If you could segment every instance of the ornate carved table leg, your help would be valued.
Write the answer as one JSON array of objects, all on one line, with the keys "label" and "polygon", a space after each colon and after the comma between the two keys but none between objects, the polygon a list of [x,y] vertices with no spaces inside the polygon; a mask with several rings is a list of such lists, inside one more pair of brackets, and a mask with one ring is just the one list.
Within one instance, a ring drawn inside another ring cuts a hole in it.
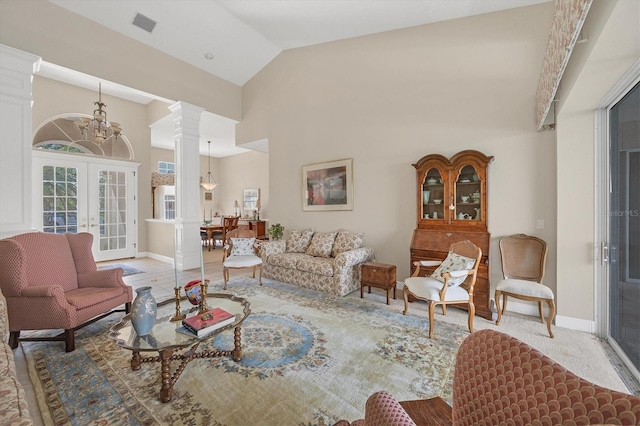
[{"label": "ornate carved table leg", "polygon": [[171,373],[170,369],[171,359],[173,353],[173,349],[168,349],[159,352],[161,363],[161,378],[162,385],[160,393],[160,399],[162,403],[168,402],[172,399],[173,385],[173,381],[171,377]]},{"label": "ornate carved table leg", "polygon": [[239,362],[242,358],[241,337],[241,326],[237,326],[234,330],[234,346],[233,357],[234,361]]},{"label": "ornate carved table leg", "polygon": [[133,371],[138,371],[141,367],[141,357],[139,352],[135,351],[133,351],[131,362],[131,367]]}]

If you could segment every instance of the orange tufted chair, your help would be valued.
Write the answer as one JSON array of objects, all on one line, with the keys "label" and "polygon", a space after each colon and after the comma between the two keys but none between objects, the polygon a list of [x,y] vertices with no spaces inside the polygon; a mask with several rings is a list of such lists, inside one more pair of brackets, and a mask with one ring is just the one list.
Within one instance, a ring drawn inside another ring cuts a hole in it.
[{"label": "orange tufted chair", "polygon": [[444,401],[438,397],[426,400],[396,402],[390,395],[383,391],[375,392],[366,403],[365,418],[351,422],[342,419],[336,426],[375,426],[437,425],[488,426],[508,424],[517,425],[600,425],[605,424],[640,425],[640,397],[608,389],[589,382],[577,376],[530,346],[509,335],[492,330],[482,330],[473,333],[464,340],[456,356],[453,390],[453,406],[448,410],[443,408]]},{"label": "orange tufted chair", "polygon": [[[20,341],[64,341],[66,352],[75,350],[74,338],[76,330],[114,312],[129,312],[132,299],[132,289],[122,281],[122,268],[97,270],[91,249],[94,236],[88,233],[70,234],[61,235],[37,232],[23,234],[0,240],[0,288],[6,300],[10,333],[9,346],[15,349]],[[46,329],[63,329],[64,333],[51,337],[19,337],[22,330],[42,330]],[[125,309],[115,309],[123,304]]]}]

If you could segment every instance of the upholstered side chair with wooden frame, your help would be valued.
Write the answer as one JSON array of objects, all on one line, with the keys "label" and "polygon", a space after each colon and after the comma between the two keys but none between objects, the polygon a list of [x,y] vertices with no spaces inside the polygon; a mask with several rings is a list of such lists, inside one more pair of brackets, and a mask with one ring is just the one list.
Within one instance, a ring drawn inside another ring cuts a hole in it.
[{"label": "upholstered side chair with wooden frame", "polygon": [[247,268],[250,267],[253,269],[252,277],[255,278],[257,268],[259,272],[259,284],[262,285],[261,277],[262,273],[262,260],[258,252],[256,241],[256,230],[237,228],[227,233],[223,249],[224,249],[222,262],[223,266],[224,289],[226,290],[229,277],[229,269]]},{"label": "upholstered side chair with wooden frame", "polygon": [[[555,314],[554,292],[542,282],[545,270],[547,251],[547,245],[545,241],[539,238],[522,234],[517,234],[502,238],[499,244],[501,255],[503,278],[496,286],[495,297],[498,316],[495,325],[499,325],[507,305],[507,295],[518,299],[537,302],[540,319],[544,324],[543,302],[546,302],[549,308],[549,316],[547,320],[547,327],[550,338],[554,337],[551,327]],[[502,307],[500,305],[500,296],[504,297]]]},{"label": "upholstered side chair with wooden frame", "polygon": [[[405,280],[403,289],[404,303],[404,314],[408,313],[409,297],[428,302],[429,320],[429,338],[433,337],[435,306],[442,305],[442,313],[446,316],[446,305],[465,305],[468,310],[468,323],[469,331],[473,332],[473,323],[475,312],[475,308],[473,300],[473,293],[480,261],[483,251],[469,240],[465,240],[451,245],[449,252],[444,261],[420,261],[414,262],[415,270],[412,276]],[[429,277],[420,277],[420,266],[432,266],[439,265]]]},{"label": "upholstered side chair with wooden frame", "polygon": [[[114,312],[130,312],[132,297],[132,289],[122,281],[123,270],[119,268],[98,270],[92,252],[93,237],[90,233],[68,234],[55,234],[36,232],[23,234],[0,240],[0,288],[6,300],[9,326],[9,346],[15,350],[19,341],[64,341],[66,352],[75,350],[75,331]],[[22,330],[50,330],[63,329],[63,333],[50,337],[42,336],[19,337]]]}]

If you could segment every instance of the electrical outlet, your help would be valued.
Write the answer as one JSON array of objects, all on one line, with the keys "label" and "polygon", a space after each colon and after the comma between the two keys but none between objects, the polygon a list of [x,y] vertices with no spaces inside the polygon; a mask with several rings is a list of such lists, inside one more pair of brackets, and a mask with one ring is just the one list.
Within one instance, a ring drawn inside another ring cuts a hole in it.
[{"label": "electrical outlet", "polygon": [[542,219],[537,219],[536,224],[537,229],[544,229],[544,220]]}]

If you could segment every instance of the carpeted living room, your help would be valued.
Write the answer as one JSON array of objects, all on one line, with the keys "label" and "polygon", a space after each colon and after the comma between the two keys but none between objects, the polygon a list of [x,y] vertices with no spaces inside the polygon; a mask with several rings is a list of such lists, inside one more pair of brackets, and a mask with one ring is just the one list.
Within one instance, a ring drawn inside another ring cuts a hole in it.
[{"label": "carpeted living room", "polygon": [[[0,286],[2,290],[3,345],[0,424],[134,424],[261,425],[464,424],[548,421],[634,424],[640,416],[640,345],[637,306],[640,269],[637,235],[640,229],[638,102],[640,71],[640,2],[624,0],[374,1],[257,0],[153,1],[0,0]],[[180,330],[182,313],[203,320],[216,305],[231,312],[234,319],[201,340]],[[141,332],[135,319],[144,311],[155,311],[152,331]],[[207,280],[193,295],[183,287]],[[520,239],[511,256],[508,238]],[[210,295],[192,305],[198,290]]]}]

